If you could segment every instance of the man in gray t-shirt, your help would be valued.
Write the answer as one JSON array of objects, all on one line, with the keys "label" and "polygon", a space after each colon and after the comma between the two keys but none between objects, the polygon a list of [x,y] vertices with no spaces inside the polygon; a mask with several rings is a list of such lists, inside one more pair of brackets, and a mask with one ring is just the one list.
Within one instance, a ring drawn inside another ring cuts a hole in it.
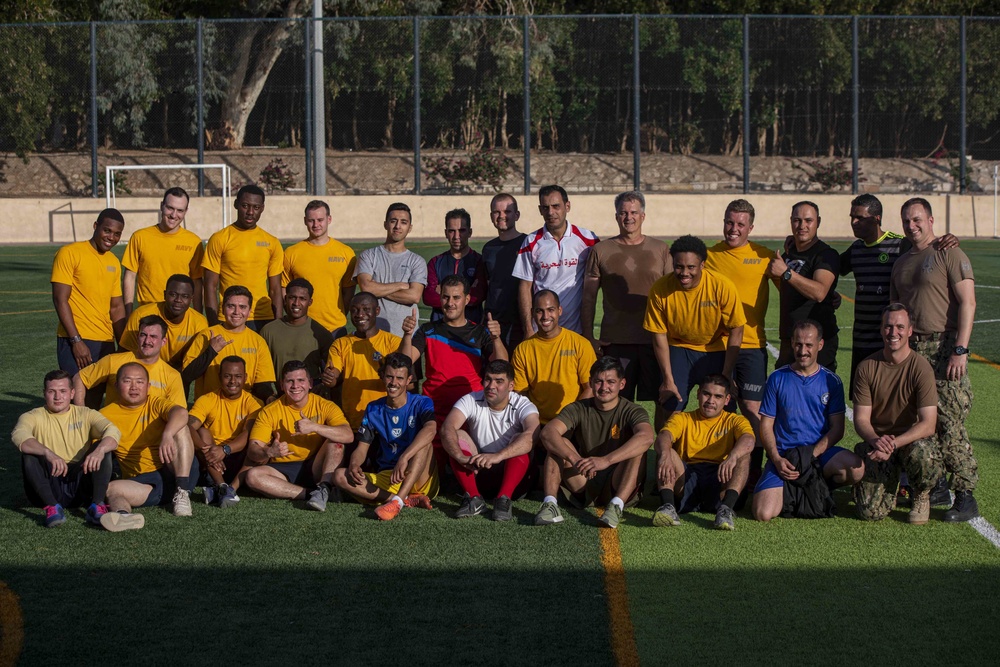
[{"label": "man in gray t-shirt", "polygon": [[402,203],[393,203],[388,208],[384,225],[388,235],[384,244],[365,250],[359,255],[355,274],[360,290],[371,293],[378,298],[380,313],[377,327],[402,337],[402,323],[406,316],[411,315],[414,307],[420,300],[427,281],[427,269],[424,260],[418,255],[406,249],[404,241],[412,226],[411,212],[408,206]]}]

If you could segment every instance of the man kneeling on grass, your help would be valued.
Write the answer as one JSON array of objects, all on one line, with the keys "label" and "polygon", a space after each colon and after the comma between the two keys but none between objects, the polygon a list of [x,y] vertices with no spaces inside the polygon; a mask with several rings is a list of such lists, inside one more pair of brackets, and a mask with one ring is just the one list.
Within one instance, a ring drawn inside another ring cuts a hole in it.
[{"label": "man kneeling on grass", "polygon": [[[707,511],[716,513],[715,529],[734,530],[734,506],[747,481],[749,470],[749,455],[754,448],[755,436],[749,421],[743,416],[723,411],[730,398],[730,381],[725,375],[711,374],[702,379],[697,396],[698,409],[688,412],[674,412],[656,440],[657,464],[657,480],[662,504],[653,517],[653,526],[676,526],[680,524],[678,512]],[[681,498],[679,508],[675,508],[675,498],[679,494]]]},{"label": "man kneeling on grass", "polygon": [[606,527],[616,528],[626,505],[630,506],[640,501],[645,472],[645,453],[653,443],[655,435],[646,410],[619,395],[625,384],[623,367],[616,357],[604,356],[591,365],[589,382],[594,397],[570,403],[541,432],[541,440],[547,452],[543,470],[543,503],[535,518],[535,525],[547,525],[563,521],[556,497],[561,488],[570,503],[580,508],[599,503],[608,503],[599,521]]},{"label": "man kneeling on grass", "polygon": [[119,368],[116,377],[117,401],[102,408],[101,413],[120,429],[122,436],[116,451],[122,478],[111,482],[108,489],[109,512],[101,516],[101,525],[112,532],[144,527],[144,516],[130,513],[133,507],[157,506],[171,497],[175,516],[192,516],[190,494],[193,487],[191,472],[194,455],[193,445],[187,424],[189,412],[182,406],[176,405],[164,398],[149,396],[149,377],[145,365],[130,361]]},{"label": "man kneeling on grass", "polygon": [[[433,462],[432,443],[437,431],[433,403],[429,397],[408,393],[406,389],[413,376],[412,360],[406,354],[392,353],[385,357],[380,373],[387,395],[369,403],[357,434],[357,446],[346,469],[338,469],[334,477],[337,486],[363,502],[382,503],[374,510],[378,519],[387,521],[396,518],[403,506],[431,509],[431,499],[438,493],[438,474]],[[372,444],[376,446],[374,472],[368,472],[363,469]]]},{"label": "man kneeling on grass", "polygon": [[539,421],[538,410],[527,398],[511,391],[514,380],[514,367],[506,360],[494,360],[486,366],[483,378],[483,390],[465,395],[456,404],[442,424],[441,443],[451,460],[455,475],[466,494],[455,518],[468,518],[482,513],[486,507],[482,490],[495,499],[492,519],[499,521],[509,521],[512,517],[512,498],[524,496],[533,441],[537,433]]},{"label": "man kneeling on grass", "polygon": [[[247,487],[266,497],[293,500],[305,500],[310,510],[325,511],[333,485],[333,473],[343,461],[345,443],[352,443],[353,435],[345,416],[337,405],[310,392],[312,384],[306,363],[292,359],[282,367],[280,385],[283,395],[259,411],[251,431],[247,460],[253,467],[246,471],[244,480]],[[335,494],[334,501],[340,500]]]},{"label": "man kneeling on grass", "polygon": [[44,507],[45,513],[44,525],[52,528],[66,521],[64,508],[89,504],[86,514],[86,523],[100,525],[100,517],[107,512],[105,497],[112,473],[112,452],[117,448],[121,433],[108,419],[95,410],[73,404],[74,391],[70,374],[62,369],[47,373],[43,381],[45,405],[20,415],[10,437],[20,452],[25,491],[32,505]]}]

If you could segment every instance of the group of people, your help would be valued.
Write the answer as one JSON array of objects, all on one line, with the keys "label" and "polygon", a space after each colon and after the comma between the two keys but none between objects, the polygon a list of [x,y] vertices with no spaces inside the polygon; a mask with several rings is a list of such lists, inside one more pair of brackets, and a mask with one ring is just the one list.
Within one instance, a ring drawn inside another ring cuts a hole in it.
[{"label": "group of people", "polygon": [[[457,519],[489,513],[497,522],[513,519],[513,502],[538,486],[543,496],[535,524],[561,523],[560,504],[603,507],[598,521],[612,529],[645,488],[647,451],[654,447],[659,505],[652,524],[674,526],[687,511],[714,511],[716,528],[733,530],[737,505],[752,493],[753,518],[833,516],[832,488],[850,484],[860,517],[881,520],[903,499],[911,504],[910,523],[927,523],[931,504],[952,503],[943,519],[960,522],[976,516],[976,463],[964,424],[973,399],[966,368],[976,301],[971,264],[953,236],[935,237],[930,203],[916,197],[901,207],[903,236],[882,229],[882,204],[872,195],[857,196],[849,213],[857,241],[841,255],[819,239],[819,207],[805,200],[791,208],[791,233],[781,253],[750,241],[755,212],[748,200],[736,199],[723,212],[723,239],[711,247],[689,234],[669,244],[644,234],[645,198],[637,191],[621,193],[613,202],[619,234],[605,241],[568,221],[572,203],[564,189],[553,184],[538,191],[542,227],[527,235],[517,229],[521,210],[512,194],[496,194],[489,207],[496,234],[479,253],[470,248],[471,214],[459,208],[444,216],[448,249],[427,262],[405,247],[413,216],[403,202],[387,207],[384,242],[359,254],[330,236],[331,208],[318,199],[305,206],[306,239],[287,248],[260,227],[266,194],[254,185],[238,190],[235,222],[203,241],[182,226],[190,198],[180,187],[166,190],[158,224],[132,233],[121,264],[111,252],[126,225],[122,213],[108,208],[98,215],[91,239],[60,248],[51,270],[59,368],[44,376],[44,406],[22,415],[13,432],[29,501],[44,508],[47,527],[64,523],[68,506],[86,506],[85,520],[113,531],[141,528],[146,518],[132,509],[168,503],[177,516],[191,516],[191,490],[203,485],[206,501],[225,509],[239,502],[239,491],[303,502],[315,511],[348,497],[374,505],[377,518],[391,521],[404,508],[431,508],[445,474],[463,493]],[[838,278],[851,272],[856,279],[850,394],[859,442],[852,451],[841,446],[847,402],[836,370]],[[772,281],[781,295],[777,369],[769,375],[765,320]],[[419,302],[431,308],[430,321],[420,322]],[[594,333],[599,294],[604,315]],[[655,402],[653,418],[637,401]],[[697,407],[684,411],[693,390]]]}]

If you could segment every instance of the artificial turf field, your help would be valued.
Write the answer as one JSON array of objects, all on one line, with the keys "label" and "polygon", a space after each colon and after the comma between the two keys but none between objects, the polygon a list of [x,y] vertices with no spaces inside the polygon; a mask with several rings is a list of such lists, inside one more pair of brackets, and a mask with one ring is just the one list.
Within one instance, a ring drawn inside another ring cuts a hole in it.
[{"label": "artificial turf field", "polygon": [[[331,505],[324,515],[285,502],[246,497],[238,506],[224,511],[195,502],[195,517],[181,520],[158,508],[146,509],[146,529],[114,535],[84,526],[80,509],[59,529],[40,528],[41,510],[26,507],[17,451],[6,438],[0,454],[0,665],[217,663],[230,664],[526,664],[845,663],[994,663],[1000,647],[1000,550],[969,525],[941,523],[939,507],[926,527],[910,527],[902,509],[877,525],[857,521],[847,493],[838,491],[839,518],[817,521],[781,520],[759,525],[740,512],[735,533],[711,531],[712,514],[686,515],[680,528],[654,529],[649,522],[658,500],[650,496],[625,516],[617,531],[598,530],[595,514],[563,510],[565,523],[544,528],[531,525],[538,499],[515,502],[515,522],[500,525],[483,518],[454,521],[458,497],[438,497],[434,511],[407,510],[391,523],[376,522],[370,510],[356,504]],[[55,366],[55,319],[48,280],[55,246],[0,247],[0,432],[9,433],[20,413],[41,404],[41,377]],[[978,308],[969,369],[976,398],[968,425],[981,470],[977,497],[983,516],[992,526],[1000,526],[1000,365],[1000,322],[980,322],[1000,318],[1000,243],[964,241],[976,271]],[[842,378],[849,371],[851,304],[847,299],[840,310]],[[410,245],[427,258],[443,249],[443,243]],[[777,297],[772,287],[769,327],[777,326]],[[842,279],[839,292],[852,298],[854,282]],[[849,421],[845,447],[857,441]]]}]

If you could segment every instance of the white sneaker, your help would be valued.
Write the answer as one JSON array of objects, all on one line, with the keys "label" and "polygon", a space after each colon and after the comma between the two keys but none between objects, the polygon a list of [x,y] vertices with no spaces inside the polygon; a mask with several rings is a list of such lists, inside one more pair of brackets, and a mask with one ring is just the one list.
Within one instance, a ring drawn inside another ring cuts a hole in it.
[{"label": "white sneaker", "polygon": [[189,492],[183,489],[177,489],[173,497],[173,514],[176,516],[192,516],[192,509]]}]

